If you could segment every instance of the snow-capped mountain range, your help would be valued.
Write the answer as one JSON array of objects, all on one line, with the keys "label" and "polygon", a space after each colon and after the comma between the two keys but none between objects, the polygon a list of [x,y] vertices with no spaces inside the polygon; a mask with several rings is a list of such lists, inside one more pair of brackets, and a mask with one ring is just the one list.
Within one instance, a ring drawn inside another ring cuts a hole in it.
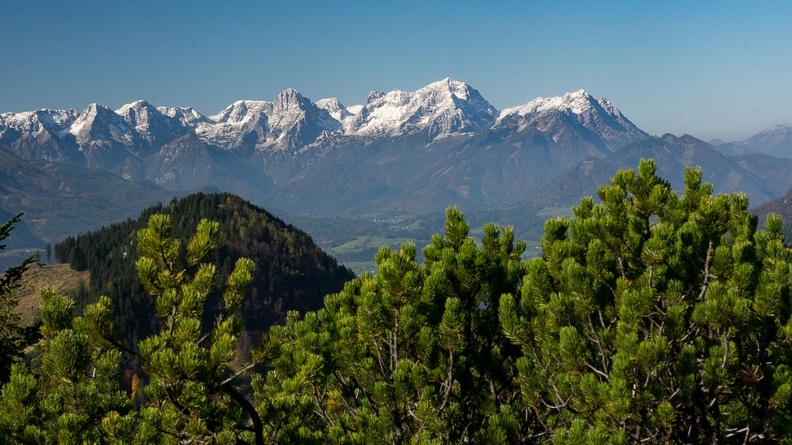
[{"label": "snow-capped mountain range", "polygon": [[595,99],[583,89],[552,98],[538,98],[519,106],[498,111],[479,92],[466,83],[446,78],[414,91],[371,92],[364,104],[345,106],[333,98],[312,101],[291,88],[280,93],[271,101],[241,100],[208,117],[189,107],[156,107],[141,99],[114,110],[95,103],[82,110],[45,110],[0,114],[0,148],[24,159],[74,164],[107,170],[133,180],[149,180],[170,190],[183,191],[208,188],[237,192],[254,202],[298,213],[330,214],[380,206],[400,211],[429,212],[455,203],[478,209],[518,202],[545,186],[552,178],[588,159],[602,159],[626,145],[650,137],[605,99]]},{"label": "snow-capped mountain range", "polygon": [[592,131],[606,133],[607,139],[619,139],[614,134],[645,135],[604,99],[596,101],[583,90],[560,97],[534,100],[525,105],[498,111],[468,84],[447,78],[415,91],[372,92],[364,104],[346,107],[334,98],[312,102],[293,89],[284,90],[273,101],[239,100],[213,116],[203,116],[192,108],[156,107],[142,100],[125,105],[114,111],[100,104],[90,104],[81,114],[75,110],[41,110],[33,112],[0,114],[0,145],[25,157],[59,160],[58,156],[25,154],[15,147],[30,144],[29,137],[42,135],[69,143],[68,135],[72,135],[79,150],[88,154],[97,146],[123,148],[133,154],[144,154],[192,131],[205,143],[227,150],[246,148],[262,150],[298,150],[317,141],[321,137],[337,136],[374,138],[379,137],[399,137],[407,134],[424,133],[430,141],[443,136],[479,134],[513,118],[523,119],[523,125],[536,125],[542,132],[553,128],[541,118],[556,113],[563,113]]}]

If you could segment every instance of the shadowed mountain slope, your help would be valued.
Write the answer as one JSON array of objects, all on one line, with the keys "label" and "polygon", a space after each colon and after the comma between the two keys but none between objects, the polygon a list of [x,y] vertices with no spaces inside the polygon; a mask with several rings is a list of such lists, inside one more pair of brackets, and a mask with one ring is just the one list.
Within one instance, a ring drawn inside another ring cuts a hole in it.
[{"label": "shadowed mountain slope", "polygon": [[[94,301],[101,295],[108,295],[114,301],[114,308],[123,328],[122,337],[131,344],[153,332],[154,303],[138,282],[135,266],[136,259],[137,231],[146,226],[150,215],[157,213],[171,214],[174,237],[185,239],[193,233],[199,221],[206,218],[220,223],[219,247],[210,259],[218,269],[220,282],[224,282],[238,258],[247,257],[254,261],[256,268],[252,290],[246,295],[241,314],[247,331],[254,340],[272,325],[283,321],[288,310],[306,311],[320,309],[326,294],[337,292],[354,275],[315,245],[309,235],[234,195],[197,193],[164,205],[158,205],[144,210],[138,219],[120,223],[75,237],[70,237],[55,246],[56,257],[61,262],[68,262],[75,270],[89,270],[91,286],[77,299],[80,306]],[[220,302],[220,295],[211,295],[206,302],[206,322],[213,320]]]}]

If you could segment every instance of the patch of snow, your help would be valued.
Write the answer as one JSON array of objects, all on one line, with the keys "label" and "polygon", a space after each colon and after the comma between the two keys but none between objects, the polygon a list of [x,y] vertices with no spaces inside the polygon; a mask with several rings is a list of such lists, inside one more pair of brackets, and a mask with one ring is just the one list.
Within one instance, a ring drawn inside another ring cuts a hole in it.
[{"label": "patch of snow", "polygon": [[[502,110],[498,119],[500,121],[507,116],[514,115],[525,116],[530,114],[571,111],[574,114],[581,114],[590,109],[597,103],[585,90],[581,89],[577,91],[560,96],[545,98],[538,98],[531,101],[526,104]],[[607,100],[603,98],[600,103],[604,102],[614,109]]]}]

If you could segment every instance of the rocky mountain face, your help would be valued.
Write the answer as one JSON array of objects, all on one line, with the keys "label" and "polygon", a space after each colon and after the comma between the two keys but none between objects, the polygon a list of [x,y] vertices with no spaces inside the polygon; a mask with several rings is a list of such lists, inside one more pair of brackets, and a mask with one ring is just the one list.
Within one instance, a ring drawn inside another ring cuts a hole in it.
[{"label": "rocky mountain face", "polygon": [[468,84],[447,78],[414,91],[371,92],[364,104],[347,106],[332,98],[313,102],[289,88],[270,101],[241,100],[214,115],[205,117],[192,108],[155,107],[145,101],[134,102],[114,111],[95,103],[81,112],[48,110],[0,114],[0,148],[27,160],[46,160],[107,170],[131,180],[148,180],[170,191],[219,190],[237,193],[257,204],[297,214],[322,215],[355,215],[374,212],[399,212],[423,214],[439,211],[452,204],[476,211],[521,203],[540,195],[545,202],[580,195],[586,179],[559,179],[563,172],[588,171],[593,182],[599,165],[635,167],[638,156],[659,156],[670,152],[677,165],[700,162],[708,171],[710,162],[731,162],[740,179],[723,180],[724,191],[743,185],[760,201],[779,196],[785,181],[772,186],[765,184],[757,166],[772,164],[746,154],[740,159],[719,154],[703,141],[685,142],[666,136],[635,146],[650,137],[605,99],[596,99],[582,90],[556,97],[536,99],[520,106],[498,111]]},{"label": "rocky mountain face", "polygon": [[54,110],[44,109],[38,111],[18,113],[0,113],[0,147],[26,159],[36,159],[77,164],[85,164],[85,158],[77,152],[77,148],[74,138],[69,132],[70,127],[80,114],[75,110]]},{"label": "rocky mountain face", "polygon": [[464,83],[446,78],[413,92],[395,91],[370,93],[365,104],[344,120],[343,134],[360,137],[379,137],[383,136],[398,137],[423,133],[429,141],[454,134],[479,133],[491,127],[498,116],[498,111],[481,96],[479,92]]},{"label": "rocky mountain face", "polygon": [[553,143],[558,144],[584,146],[591,155],[604,155],[628,143],[648,137],[648,135],[633,124],[615,107],[606,99],[596,100],[583,89],[560,97],[546,98],[539,98],[521,106],[503,110],[495,127],[512,130],[515,134],[538,133],[549,144]]},{"label": "rocky mountain face", "polygon": [[208,124],[210,120],[191,108],[157,108],[145,101],[137,101],[121,107],[116,113],[121,116],[128,126],[134,129],[139,138],[138,142],[141,154],[146,155],[154,153],[166,144],[189,133],[200,124]]},{"label": "rocky mountain face", "polygon": [[217,114],[211,117],[209,122],[196,126],[196,133],[201,140],[226,150],[247,152],[255,150],[266,151],[296,151],[315,141],[321,134],[332,131],[340,127],[340,123],[330,115],[328,111],[317,106],[294,89],[287,89],[278,95],[273,102],[244,100],[236,102]]}]

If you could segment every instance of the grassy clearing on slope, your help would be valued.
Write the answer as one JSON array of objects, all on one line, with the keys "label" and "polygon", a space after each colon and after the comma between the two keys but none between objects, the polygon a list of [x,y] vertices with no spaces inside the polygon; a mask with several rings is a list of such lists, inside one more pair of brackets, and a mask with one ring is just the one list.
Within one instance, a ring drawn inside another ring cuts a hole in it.
[{"label": "grassy clearing on slope", "polygon": [[560,216],[567,217],[572,217],[572,211],[571,207],[545,207],[537,212],[536,215],[539,219],[543,221],[548,219],[555,218]]},{"label": "grassy clearing on slope", "polygon": [[362,236],[358,236],[354,239],[338,246],[332,247],[331,250],[333,253],[343,255],[363,251],[369,249],[378,249],[382,246],[389,246],[393,248],[397,248],[403,243],[411,242],[414,240],[410,238],[390,238],[378,236],[371,236],[366,235]]},{"label": "grassy clearing on slope", "polygon": [[81,283],[87,286],[90,274],[86,271],[79,272],[72,270],[68,264],[44,265],[32,264],[27,270],[20,281],[20,287],[14,291],[19,297],[19,304],[17,308],[23,326],[30,326],[36,323],[39,317],[40,290],[48,286],[53,287],[60,293],[79,288]]}]

